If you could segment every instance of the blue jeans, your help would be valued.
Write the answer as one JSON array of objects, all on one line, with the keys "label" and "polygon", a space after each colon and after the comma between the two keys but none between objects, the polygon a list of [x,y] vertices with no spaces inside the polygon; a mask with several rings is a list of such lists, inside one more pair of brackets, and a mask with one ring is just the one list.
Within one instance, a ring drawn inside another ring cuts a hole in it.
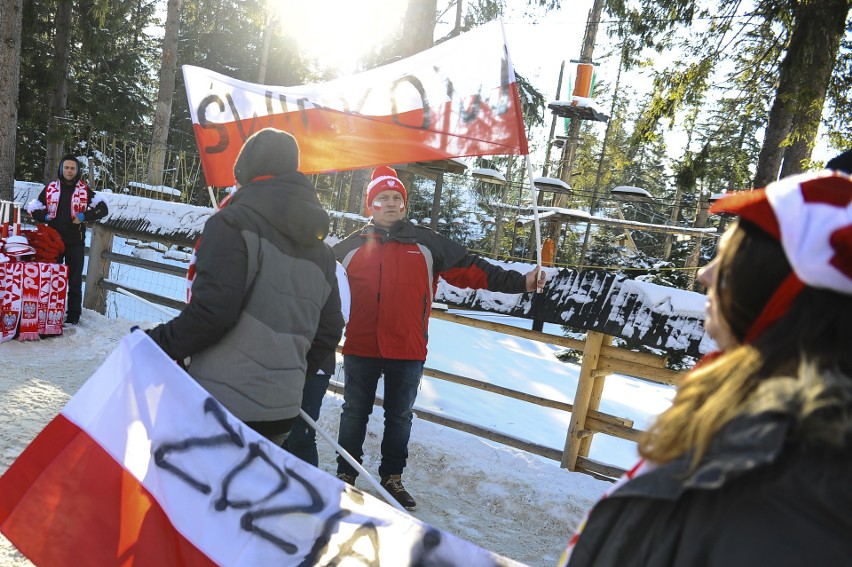
[{"label": "blue jeans", "polygon": [[[381,447],[382,458],[378,473],[381,477],[403,473],[408,455],[408,446],[413,416],[412,409],[415,401],[424,363],[418,360],[395,360],[346,355],[344,359],[345,382],[344,387],[344,400],[340,423],[338,443],[357,460],[361,463],[368,419],[373,410],[378,380],[384,374],[384,431]],[[357,471],[339,455],[337,472],[357,476]]]},{"label": "blue jeans", "polygon": [[[281,446],[295,456],[318,468],[318,455],[316,443],[316,431],[300,417],[296,417],[288,438]],[[313,375],[307,376],[303,391],[301,409],[316,422],[319,418],[322,402],[330,381],[331,375]]]}]

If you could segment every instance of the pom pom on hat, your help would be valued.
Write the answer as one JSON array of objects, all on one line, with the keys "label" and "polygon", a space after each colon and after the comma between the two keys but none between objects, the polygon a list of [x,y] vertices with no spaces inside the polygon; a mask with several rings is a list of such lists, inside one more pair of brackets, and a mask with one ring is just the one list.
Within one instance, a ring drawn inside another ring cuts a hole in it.
[{"label": "pom pom on hat", "polygon": [[812,287],[832,290],[852,296],[852,176],[832,171],[822,171],[791,176],[770,184],[766,189],[733,193],[717,201],[710,209],[710,213],[732,213],[756,225],[779,241],[796,276],[804,283]]},{"label": "pom pom on hat", "polygon": [[299,166],[299,148],[296,140],[293,136],[286,132],[272,128],[266,128],[259,131],[247,139],[241,150],[234,166],[234,173],[236,180],[242,187],[259,177],[276,176],[297,171]]},{"label": "pom pom on hat", "polygon": [[390,190],[399,192],[402,195],[404,203],[407,204],[407,190],[399,179],[395,170],[388,166],[379,166],[373,172],[371,180],[367,187],[367,191],[366,202],[368,210],[376,196],[384,191]]}]

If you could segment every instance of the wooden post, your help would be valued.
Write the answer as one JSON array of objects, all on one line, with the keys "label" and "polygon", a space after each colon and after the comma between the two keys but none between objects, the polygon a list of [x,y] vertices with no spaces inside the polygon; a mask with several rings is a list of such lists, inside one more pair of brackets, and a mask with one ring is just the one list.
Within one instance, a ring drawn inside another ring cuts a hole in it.
[{"label": "wooden post", "polygon": [[572,415],[560,466],[574,472],[580,450],[582,439],[592,433],[585,428],[586,420],[595,383],[594,372],[597,366],[602,343],[605,335],[594,331],[588,331],[583,351],[583,358],[579,377],[579,381],[574,400]]},{"label": "wooden post", "polygon": [[106,298],[107,290],[100,287],[99,283],[104,279],[108,279],[111,262],[103,257],[104,252],[111,252],[114,237],[114,233],[100,222],[93,225],[90,247],[83,306],[106,315]]},{"label": "wooden post", "polygon": [[[607,374],[598,370],[592,371],[593,381],[592,391],[589,402],[588,411],[599,411],[600,402],[602,398],[603,390]],[[591,444],[593,438],[593,434],[585,437],[580,441],[579,456],[588,457]],[[605,334],[602,341],[602,346],[611,346],[613,337]]]}]

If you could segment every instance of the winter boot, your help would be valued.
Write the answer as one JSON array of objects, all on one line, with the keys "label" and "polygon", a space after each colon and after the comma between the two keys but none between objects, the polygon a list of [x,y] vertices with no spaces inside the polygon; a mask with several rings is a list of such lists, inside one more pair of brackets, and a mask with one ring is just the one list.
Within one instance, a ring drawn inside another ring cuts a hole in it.
[{"label": "winter boot", "polygon": [[356,476],[343,473],[338,473],[337,478],[354,487],[356,480]]},{"label": "winter boot", "polygon": [[386,490],[406,509],[410,511],[416,509],[416,503],[412,496],[408,493],[403,484],[401,479],[401,475],[389,475],[381,478],[381,486]]}]

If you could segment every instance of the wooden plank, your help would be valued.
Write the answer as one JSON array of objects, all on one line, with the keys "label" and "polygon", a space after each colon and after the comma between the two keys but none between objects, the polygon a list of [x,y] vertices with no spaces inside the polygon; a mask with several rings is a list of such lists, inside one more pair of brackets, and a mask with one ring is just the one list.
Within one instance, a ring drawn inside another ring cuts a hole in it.
[{"label": "wooden plank", "polygon": [[[573,338],[545,333],[489,321],[484,321],[440,310],[432,310],[432,317],[468,326],[492,331],[562,347],[582,351],[584,347],[584,342]],[[638,352],[607,345],[601,348],[601,356],[664,369],[666,362],[666,358],[655,354]]]},{"label": "wooden plank", "polygon": [[604,337],[602,333],[590,331],[587,335],[579,377],[579,381],[574,400],[574,411],[572,412],[561,463],[562,467],[572,471],[575,469],[581,441],[586,434],[586,421],[594,383],[593,371],[597,368],[600,350]]},{"label": "wooden plank", "polygon": [[[589,412],[598,411],[607,374],[593,372],[591,378],[593,381],[592,392],[589,401]],[[579,456],[588,456],[593,436],[589,435],[580,441]],[[603,339],[601,347],[610,346],[614,337],[606,335]]]},{"label": "wooden plank", "polygon": [[[488,429],[440,415],[418,408],[414,408],[414,412],[417,418],[476,435],[480,437],[535,454],[557,461],[561,460],[561,452],[555,449],[523,440]],[[343,396],[343,384],[335,381],[331,381],[328,389]],[[377,394],[374,404],[380,408],[383,404],[383,398]]]},{"label": "wooden plank", "polygon": [[[424,367],[423,374],[438,379],[466,386],[531,403],[539,406],[552,408],[568,412],[573,412],[573,405],[569,403],[556,401],[466,377],[457,375],[434,369]],[[613,416],[596,411],[590,411],[588,416],[590,424],[594,423],[594,427],[598,430],[603,430],[605,426],[624,427],[630,428],[635,423],[630,419]]]},{"label": "wooden plank", "polygon": [[100,287],[97,283],[108,276],[111,262],[106,255],[112,248],[114,235],[112,231],[99,223],[95,223],[92,229],[89,252],[89,259],[85,277],[86,286],[83,301],[83,307],[102,313],[106,313],[106,291]]},{"label": "wooden plank", "polygon": [[433,310],[431,316],[433,318],[449,321],[468,326],[497,332],[509,335],[572,349],[581,350],[584,348],[584,342],[580,340],[567,337],[554,335],[520,328],[509,325],[488,321],[484,321],[468,317],[439,310]]},{"label": "wooden plank", "polygon": [[657,383],[669,385],[675,385],[679,383],[683,373],[669,370],[662,368],[656,368],[639,364],[625,362],[612,359],[601,359],[598,370],[635,377]]},{"label": "wooden plank", "polygon": [[635,363],[658,368],[665,368],[666,364],[666,357],[654,354],[638,352],[610,345],[606,345],[601,347],[601,357],[614,359],[626,362]]},{"label": "wooden plank", "polygon": [[113,252],[103,252],[103,257],[114,262],[128,265],[160,273],[181,277],[185,277],[189,268],[164,263]]},{"label": "wooden plank", "polygon": [[[559,462],[562,458],[562,453],[556,449],[530,442],[521,439],[457,420],[421,409],[415,407],[414,412],[417,418],[467,433]],[[576,471],[592,475],[603,480],[612,481],[623,475],[625,471],[615,466],[607,465],[585,457],[578,457]],[[329,390],[342,396],[344,388],[342,383],[335,381],[330,381]],[[375,405],[380,407],[384,404],[381,396],[376,396]]]},{"label": "wooden plank", "polygon": [[578,457],[577,462],[577,470],[595,476],[599,475],[602,480],[614,481],[623,476],[627,471],[618,467],[604,464],[586,457]]},{"label": "wooden plank", "polygon": [[102,279],[96,284],[100,287],[106,290],[117,292],[119,287],[153,303],[181,311],[186,307],[186,302],[158,295],[147,291],[136,289],[124,284],[120,284],[106,279]]}]

